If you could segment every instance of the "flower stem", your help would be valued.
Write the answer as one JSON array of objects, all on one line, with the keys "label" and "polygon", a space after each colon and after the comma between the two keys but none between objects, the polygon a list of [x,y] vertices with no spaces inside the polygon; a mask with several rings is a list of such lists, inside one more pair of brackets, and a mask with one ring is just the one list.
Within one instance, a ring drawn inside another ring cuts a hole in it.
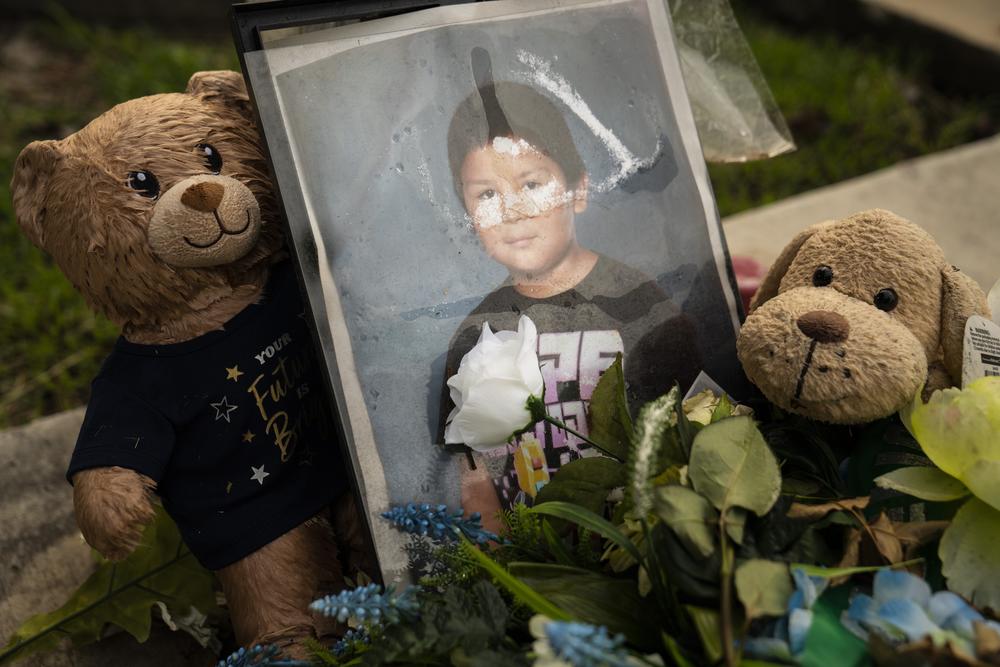
[{"label": "flower stem", "polygon": [[619,462],[624,462],[619,458],[586,436],[572,429],[562,422],[546,414],[541,418],[545,421],[569,433],[590,445],[605,455]]},{"label": "flower stem", "polygon": [[720,514],[719,529],[721,560],[721,589],[720,612],[721,640],[727,667],[736,667],[737,663],[734,648],[732,609],[733,566],[734,554],[725,529],[725,510]]}]

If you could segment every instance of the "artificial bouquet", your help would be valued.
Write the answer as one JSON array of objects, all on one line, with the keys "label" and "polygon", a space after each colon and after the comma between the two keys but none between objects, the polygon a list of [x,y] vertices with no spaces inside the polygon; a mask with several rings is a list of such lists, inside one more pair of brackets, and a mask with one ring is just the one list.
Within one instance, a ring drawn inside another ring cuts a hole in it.
[{"label": "artificial bouquet", "polygon": [[[436,664],[573,666],[738,665],[1000,664],[1000,627],[990,614],[1000,606],[1000,557],[991,542],[1000,531],[1000,495],[989,481],[1000,460],[1000,378],[983,378],[962,389],[940,391],[859,437],[847,465],[841,462],[842,431],[821,429],[780,412],[756,414],[709,389],[683,399],[678,387],[643,407],[634,421],[629,411],[620,357],[603,374],[591,399],[587,441],[604,455],[580,458],[561,467],[528,508],[521,504],[503,514],[500,535],[483,529],[479,516],[437,505],[413,504],[391,508],[382,516],[413,537],[408,552],[421,584],[399,592],[368,583],[316,601],[312,607],[345,623],[345,636],[334,645],[315,644],[314,661],[284,659],[274,645],[241,649],[218,664],[227,666]],[[483,448],[498,445],[543,419],[565,426],[544,413],[532,322],[524,317],[517,332],[485,332],[450,384],[456,404],[448,433]],[[857,482],[874,470],[866,450],[908,440],[915,442],[934,465],[901,468]],[[33,618],[35,634],[45,621]]]}]

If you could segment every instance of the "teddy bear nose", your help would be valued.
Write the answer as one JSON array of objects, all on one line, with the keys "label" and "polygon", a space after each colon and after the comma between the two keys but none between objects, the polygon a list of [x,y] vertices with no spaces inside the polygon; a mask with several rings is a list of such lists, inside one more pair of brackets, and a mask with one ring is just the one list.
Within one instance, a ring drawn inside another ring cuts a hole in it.
[{"label": "teddy bear nose", "polygon": [[204,212],[210,212],[217,209],[225,193],[224,186],[220,184],[212,182],[199,182],[188,187],[181,196],[182,203],[190,208]]},{"label": "teddy bear nose", "polygon": [[797,319],[797,326],[806,336],[818,342],[825,343],[841,342],[847,339],[850,329],[848,322],[845,317],[835,312],[818,310],[805,313]]}]

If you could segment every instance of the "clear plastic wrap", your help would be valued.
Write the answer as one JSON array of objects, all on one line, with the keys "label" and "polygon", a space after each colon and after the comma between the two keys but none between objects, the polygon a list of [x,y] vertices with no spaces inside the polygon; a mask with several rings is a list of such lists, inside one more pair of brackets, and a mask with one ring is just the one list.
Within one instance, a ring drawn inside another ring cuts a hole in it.
[{"label": "clear plastic wrap", "polygon": [[772,157],[796,149],[790,132],[735,18],[727,0],[669,0],[681,66],[705,158],[708,162],[741,162]]}]

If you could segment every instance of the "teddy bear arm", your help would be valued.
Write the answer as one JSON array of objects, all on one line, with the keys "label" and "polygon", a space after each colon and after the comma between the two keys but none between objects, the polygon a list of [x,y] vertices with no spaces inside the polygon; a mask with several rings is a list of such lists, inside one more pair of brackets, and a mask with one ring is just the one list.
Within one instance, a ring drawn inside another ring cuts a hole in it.
[{"label": "teddy bear arm", "polygon": [[74,498],[74,509],[77,523],[86,541],[109,560],[118,561],[127,557],[139,543],[144,529],[156,515],[150,498],[157,485],[152,479],[135,471],[115,466],[91,468],[79,471],[73,476]]}]

